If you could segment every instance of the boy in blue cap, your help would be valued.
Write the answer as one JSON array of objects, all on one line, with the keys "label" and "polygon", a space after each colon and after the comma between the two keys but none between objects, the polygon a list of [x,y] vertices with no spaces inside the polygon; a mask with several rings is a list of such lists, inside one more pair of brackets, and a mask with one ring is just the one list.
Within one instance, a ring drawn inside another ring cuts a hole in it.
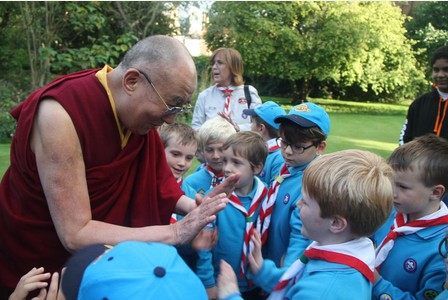
[{"label": "boy in blue cap", "polygon": [[77,252],[68,260],[65,271],[62,277],[61,286],[62,292],[67,300],[84,299],[106,299],[110,300],[117,299],[197,299],[208,300],[206,291],[200,280],[186,264],[178,254],[175,247],[159,243],[150,243],[131,241],[125,241],[107,250],[104,245],[91,245]]},{"label": "boy in blue cap", "polygon": [[323,108],[311,102],[307,102],[293,107],[288,114],[275,118],[274,122],[280,124],[280,137],[276,139],[281,149],[282,156],[285,162],[269,189],[268,198],[263,202],[257,224],[262,240],[264,257],[272,260],[277,267],[290,266],[311,242],[301,234],[302,223],[299,217],[299,211],[295,204],[301,198],[302,180],[303,172],[310,162],[323,153],[326,147],[326,140],[330,130],[330,118]]},{"label": "boy in blue cap", "polygon": [[251,130],[257,132],[262,136],[266,143],[269,151],[263,170],[258,176],[260,179],[268,185],[270,185],[273,180],[275,175],[279,174],[281,167],[284,163],[279,146],[277,145],[276,140],[279,136],[279,124],[274,122],[274,119],[279,116],[286,114],[285,110],[278,104],[272,101],[268,101],[253,109],[244,109],[244,114],[251,116],[252,125],[251,126]]}]

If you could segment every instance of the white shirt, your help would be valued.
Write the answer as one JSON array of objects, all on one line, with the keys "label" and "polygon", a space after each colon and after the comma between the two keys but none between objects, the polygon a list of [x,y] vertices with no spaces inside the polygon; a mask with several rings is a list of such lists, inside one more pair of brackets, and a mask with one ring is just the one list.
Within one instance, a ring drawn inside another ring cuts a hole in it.
[{"label": "white shirt", "polygon": [[[193,114],[192,123],[192,128],[197,131],[205,121],[215,117],[219,112],[223,112],[226,97],[222,91],[220,91],[215,85],[208,88],[200,93],[196,102]],[[233,87],[234,91],[232,92],[230,106],[232,119],[239,127],[243,131],[249,131],[251,127],[251,123],[250,116],[243,114],[243,110],[248,108],[244,92],[244,85],[239,85],[241,86]],[[262,104],[261,100],[256,89],[252,86],[249,85],[249,91],[251,95],[251,103],[250,108],[252,109]]]}]

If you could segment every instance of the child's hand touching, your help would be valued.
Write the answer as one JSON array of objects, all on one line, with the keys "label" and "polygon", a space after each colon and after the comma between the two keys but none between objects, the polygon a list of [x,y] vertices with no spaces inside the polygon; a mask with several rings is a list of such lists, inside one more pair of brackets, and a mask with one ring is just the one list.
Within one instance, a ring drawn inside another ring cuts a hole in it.
[{"label": "child's hand touching", "polygon": [[258,230],[254,230],[251,239],[251,241],[254,245],[252,252],[250,253],[248,257],[249,263],[249,269],[251,273],[255,275],[256,274],[260,271],[263,265],[263,259],[261,251],[261,238],[260,234]]},{"label": "child's hand touching", "polygon": [[218,299],[224,299],[233,294],[239,293],[239,291],[236,274],[234,272],[232,268],[228,263],[221,259],[220,264],[220,272],[217,280],[218,294]]},{"label": "child's hand touching", "polygon": [[45,299],[47,293],[45,288],[49,285],[46,281],[51,277],[51,273],[44,273],[44,268],[42,267],[38,268],[34,268],[30,270],[27,274],[23,275],[17,285],[13,293],[10,295],[9,300],[22,300],[26,299],[29,293],[37,289],[40,289],[39,295],[34,299]]}]

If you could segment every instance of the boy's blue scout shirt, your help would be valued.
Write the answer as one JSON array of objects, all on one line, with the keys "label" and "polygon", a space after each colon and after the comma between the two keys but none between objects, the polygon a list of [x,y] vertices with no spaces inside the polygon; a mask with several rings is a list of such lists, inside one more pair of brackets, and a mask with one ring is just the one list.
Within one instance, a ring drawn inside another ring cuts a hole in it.
[{"label": "boy's blue scout shirt", "polygon": [[413,234],[397,237],[392,248],[387,257],[378,270],[381,277],[374,285],[372,299],[432,299],[443,291],[446,278],[446,272],[445,261],[439,253],[438,249],[440,241],[444,238],[448,225],[438,225],[425,228]]},{"label": "boy's blue scout shirt", "polygon": [[262,171],[258,176],[259,178],[269,186],[272,182],[277,174],[279,174],[282,166],[283,166],[284,162],[283,156],[282,156],[280,148],[276,148],[278,149],[269,150],[269,152],[265,162],[264,167]]},{"label": "boy's blue scout shirt", "polygon": [[[215,271],[215,278],[218,277],[220,260],[222,259],[231,265],[238,279],[238,285],[241,292],[249,291],[255,288],[255,286],[249,284],[246,276],[240,277],[240,265],[242,257],[242,251],[244,240],[244,235],[246,227],[246,217],[236,208],[232,205],[228,204],[225,209],[218,213],[216,223],[218,230],[218,241],[213,250],[213,264]],[[244,206],[246,210],[248,210],[255,195],[259,184],[264,184],[263,182],[255,177],[252,191],[246,196],[238,196],[239,199]],[[256,226],[256,219],[258,216],[262,203],[261,201],[253,216],[254,226]]]},{"label": "boy's blue scout shirt", "polygon": [[203,195],[209,190],[211,185],[212,177],[205,167],[198,170],[185,178],[184,183],[191,187],[192,189],[196,191],[196,193]]},{"label": "boy's blue scout shirt", "polygon": [[[287,167],[291,175],[280,184],[272,215],[268,232],[268,238],[266,243],[263,247],[263,257],[274,261],[277,267],[284,266],[290,266],[303,252],[311,242],[301,234],[302,223],[299,216],[299,210],[295,205],[301,198],[302,180],[303,172],[309,163],[299,167]],[[286,255],[283,265],[281,262],[284,255]]]}]

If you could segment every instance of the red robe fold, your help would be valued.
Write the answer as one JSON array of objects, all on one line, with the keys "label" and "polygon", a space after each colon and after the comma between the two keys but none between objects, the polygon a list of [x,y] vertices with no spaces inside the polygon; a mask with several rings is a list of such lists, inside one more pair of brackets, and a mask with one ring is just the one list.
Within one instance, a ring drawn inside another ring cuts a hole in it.
[{"label": "red robe fold", "polygon": [[132,134],[125,148],[121,149],[121,142],[117,126],[107,94],[95,75],[98,70],[87,70],[68,75],[57,80],[31,94],[28,99],[10,113],[17,119],[17,128],[11,144],[11,165],[3,177],[0,188],[0,293],[15,287],[21,276],[28,272],[32,267],[44,266],[47,272],[59,271],[70,254],[65,250],[57,236],[39,178],[34,155],[30,149],[29,140],[35,114],[40,100],[44,98],[53,98],[63,106],[72,119],[80,140],[86,169],[86,175],[93,219],[124,226],[137,227],[152,225],[168,224],[175,206],[182,193],[166,162],[163,146],[156,130],[151,130],[148,134],[143,136]]}]

